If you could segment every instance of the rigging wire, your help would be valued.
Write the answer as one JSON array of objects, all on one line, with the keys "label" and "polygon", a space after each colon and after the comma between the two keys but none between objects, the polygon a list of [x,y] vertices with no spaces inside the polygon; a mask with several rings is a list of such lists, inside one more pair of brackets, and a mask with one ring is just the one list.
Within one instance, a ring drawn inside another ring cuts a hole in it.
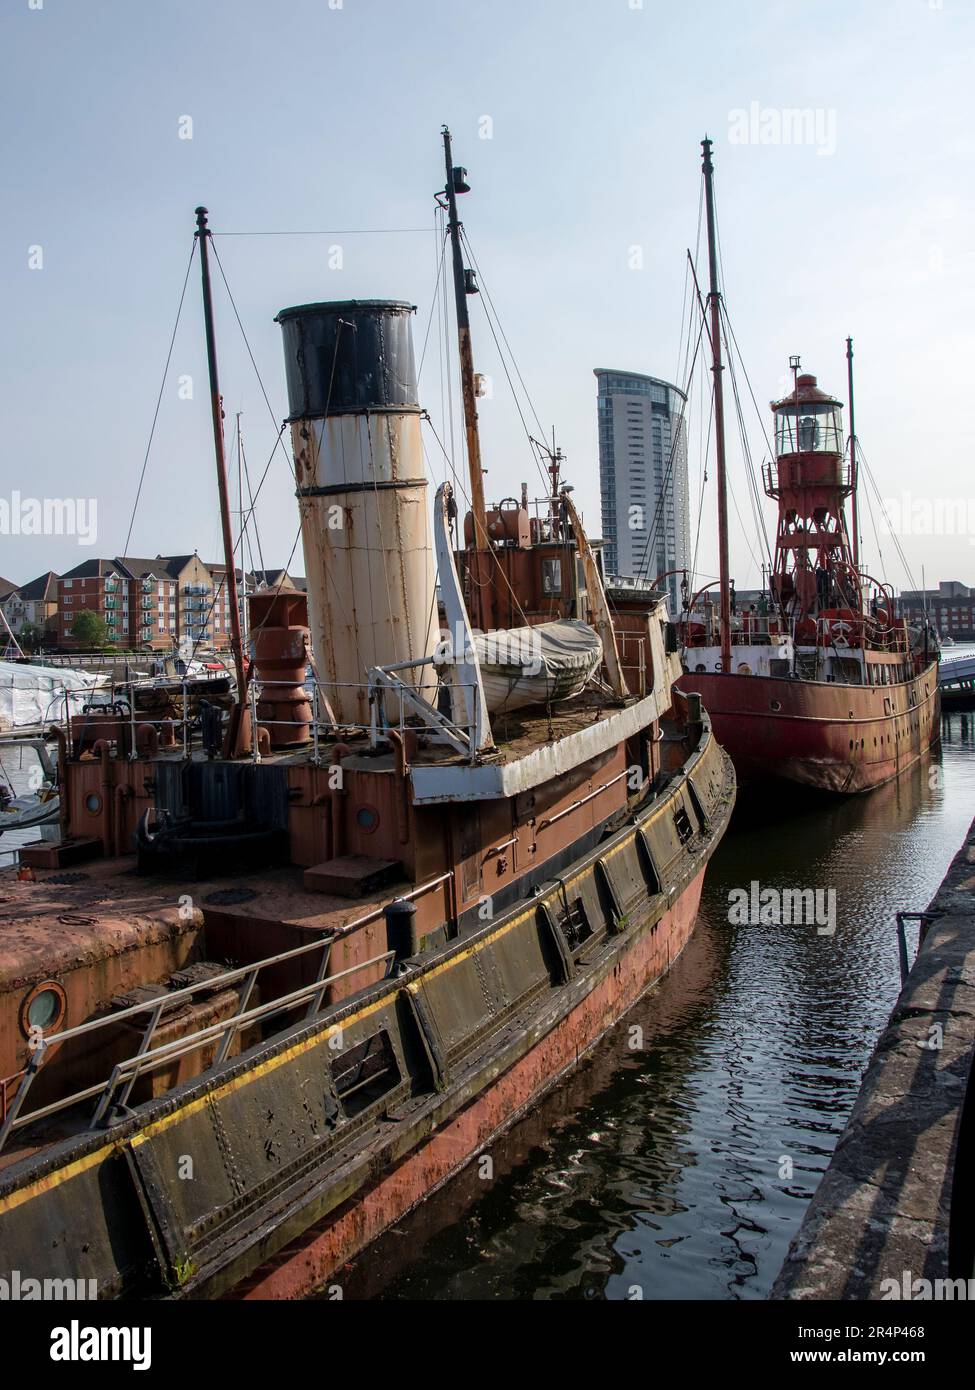
[{"label": "rigging wire", "polygon": [[[529,626],[527,617],[493,549],[490,553],[494,558],[497,569],[511,596],[513,606],[520,616],[524,626]],[[428,413],[424,412],[422,417],[430,429],[453,472],[453,466],[433,423]],[[459,491],[467,507],[471,507],[471,498],[463,483],[458,483]]]},{"label": "rigging wire", "polygon": [[173,351],[196,247],[196,237],[194,236],[187,265],[172,333],[169,344],[164,368],[140,475],[127,533],[123,554],[127,555],[146,473],[149,458]]},{"label": "rigging wire", "polygon": [[[446,276],[444,276],[442,286],[443,338],[443,346],[447,394],[447,422],[449,430],[450,446],[449,463],[456,480],[453,461],[456,455],[455,427],[453,393],[452,357],[450,351],[450,322],[449,293]],[[438,204],[441,227],[446,242],[447,229],[445,208]],[[464,440],[464,449],[466,454],[466,434]]]},{"label": "rigging wire", "polygon": [[283,236],[295,237],[310,236],[366,235],[389,234],[412,234],[429,233],[429,227],[405,227],[401,228],[366,228],[319,230],[297,230],[293,231],[283,230],[254,231],[250,230],[222,230],[211,235],[225,237],[250,237]]},{"label": "rigging wire", "polygon": [[[252,366],[256,375],[270,418],[277,429],[278,419],[272,407],[246,333],[218,253],[213,245],[214,255],[225,287]],[[295,478],[294,467],[286,449],[282,446],[282,450],[293,478]],[[281,431],[278,435],[278,443],[281,438]]]},{"label": "rigging wire", "polygon": [[668,463],[657,498],[655,509],[636,576],[649,578],[649,567],[651,544],[657,545],[657,534],[669,490],[672,489],[672,478],[679,445],[685,425],[686,414],[692,376],[703,334],[704,325],[703,320],[699,329],[689,374],[684,379],[686,389],[681,392],[684,398],[676,428],[672,430]]},{"label": "rigging wire", "polygon": [[439,305],[439,290],[446,254],[446,236],[443,241],[440,255],[436,280],[431,301],[431,305],[417,372],[417,378],[421,376],[425,359],[435,311]]},{"label": "rigging wire", "polygon": [[255,501],[251,489],[248,465],[241,435],[238,430],[238,439],[240,455],[250,505],[246,518],[242,514],[241,521],[241,530],[248,535],[248,545],[251,550],[251,561],[253,569],[253,554],[250,539],[249,523],[252,518],[261,571],[266,575],[266,570],[261,543],[260,530],[254,515]]},{"label": "rigging wire", "polygon": [[[858,438],[856,445],[857,457],[875,494],[884,521],[912,589],[919,588],[911,570],[905,553],[893,526],[883,498],[880,492],[874,475],[864,454]],[[878,552],[883,567],[883,558],[878,537],[877,535]],[[870,503],[870,495],[867,491],[868,506]],[[872,506],[871,517],[873,518]]]},{"label": "rigging wire", "polygon": [[[728,365],[736,411],[736,415],[752,513],[752,518],[760,546],[764,545],[765,555],[771,573],[772,565],[771,551],[762,521],[761,504],[744,418],[734,361],[726,331],[723,338],[728,351]],[[758,561],[746,536],[749,554],[760,571],[765,561]],[[744,527],[734,491],[731,492],[732,499],[744,532]],[[722,327],[725,322],[725,314],[721,313]]]},{"label": "rigging wire", "polygon": [[545,431],[528,390],[514,354],[503,328],[500,317],[469,240],[465,228],[461,225],[460,232],[464,244],[469,254],[486,301],[497,322],[498,328],[527,401],[540,433],[544,435]]},{"label": "rigging wire", "polygon": [[506,358],[498,338],[499,332],[509,356],[540,434],[544,437],[546,431],[542,425],[502,326],[500,319],[465,230],[461,226],[460,231],[462,240],[480,282],[480,287],[484,297],[485,318],[487,322],[525,433],[529,443],[535,465],[539,472],[547,495],[550,488],[550,479],[546,476],[532,441],[532,436],[526,421],[517,392],[508,369]]},{"label": "rigging wire", "polygon": [[[275,597],[279,594],[284,586],[284,579],[288,572],[302,534],[302,525],[299,521],[299,528],[287,562],[274,589]],[[325,415],[327,416],[330,404],[338,355],[339,337],[337,334],[333,354],[333,359],[330,371],[328,389],[325,405]],[[274,448],[266,466],[258,489],[258,493],[273,459],[275,450],[287,423],[286,421],[281,427]],[[252,644],[254,638],[263,628],[270,618],[270,610],[257,628],[251,628],[249,634]],[[326,578],[330,578],[327,567],[326,568]],[[233,548],[236,554],[237,545]],[[253,511],[253,506],[251,510],[250,516]],[[243,536],[243,526],[241,534]],[[292,475],[294,471],[292,467]]]},{"label": "rigging wire", "polygon": [[[691,582],[689,598],[693,598],[698,580],[698,561],[705,492],[708,480],[707,463],[711,439],[711,433],[714,417],[713,383],[706,383],[711,386],[707,422],[707,431],[704,435],[703,412],[699,412],[701,423],[699,434],[699,456],[702,461],[701,484],[695,541],[690,578]],[[704,365],[702,360],[701,371],[704,376]]]}]

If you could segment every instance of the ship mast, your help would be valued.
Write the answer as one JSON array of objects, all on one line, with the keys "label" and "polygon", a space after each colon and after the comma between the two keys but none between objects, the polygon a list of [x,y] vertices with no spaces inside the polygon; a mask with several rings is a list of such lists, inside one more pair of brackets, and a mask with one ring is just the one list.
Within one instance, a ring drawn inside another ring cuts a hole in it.
[{"label": "ship mast", "polygon": [[476,626],[487,631],[493,624],[492,577],[492,559],[487,526],[476,402],[476,389],[469,315],[467,306],[468,282],[473,283],[473,276],[465,271],[460,238],[461,224],[457,216],[456,193],[469,191],[462,169],[453,167],[449,129],[444,125],[443,130],[449,234],[451,239],[460,366],[471,493],[474,545],[471,567],[473,605],[475,610],[472,615]]},{"label": "ship mast", "polygon": [[721,303],[718,280],[713,183],[712,141],[706,137],[702,142],[709,260],[709,292],[707,301],[711,323],[712,370],[714,382],[714,403],[717,470],[721,656],[722,671],[731,672],[731,613],[728,534],[727,480],[723,399],[720,309]]},{"label": "ship mast", "polygon": [[[846,339],[847,350],[850,438],[850,457],[851,471],[850,476],[852,523],[852,558],[854,571],[859,571],[859,543],[857,473],[853,375],[853,341],[851,336]],[[860,581],[857,577],[858,594]]]},{"label": "ship mast", "polygon": [[237,685],[237,701],[231,715],[225,750],[230,757],[242,756],[247,750],[249,734],[246,706],[246,678],[244,669],[240,611],[237,591],[224,436],[222,401],[219,387],[208,254],[210,233],[207,224],[207,209],[201,206],[196,209],[197,229],[201,259],[203,303],[213,431],[226,575],[227,593],[231,625],[231,645]]}]

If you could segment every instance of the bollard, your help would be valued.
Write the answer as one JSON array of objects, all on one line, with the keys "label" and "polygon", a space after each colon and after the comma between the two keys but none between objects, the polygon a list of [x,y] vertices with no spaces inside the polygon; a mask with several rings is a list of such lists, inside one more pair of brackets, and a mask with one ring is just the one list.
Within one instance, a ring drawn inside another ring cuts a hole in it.
[{"label": "bollard", "polygon": [[703,724],[701,695],[696,692],[688,692],[687,697],[687,734],[689,745],[692,750],[698,746],[703,733]]},{"label": "bollard", "polygon": [[404,960],[417,954],[419,949],[416,919],[417,910],[415,904],[405,899],[395,899],[384,908],[387,938],[387,949],[395,952],[396,961]]}]

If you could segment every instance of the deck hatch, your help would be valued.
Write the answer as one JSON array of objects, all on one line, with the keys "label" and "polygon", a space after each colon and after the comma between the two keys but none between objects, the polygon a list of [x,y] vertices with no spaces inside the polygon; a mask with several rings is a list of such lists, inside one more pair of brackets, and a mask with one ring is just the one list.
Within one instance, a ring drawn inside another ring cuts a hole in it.
[{"label": "deck hatch", "polygon": [[387,1031],[383,1029],[369,1038],[339,1053],[330,1066],[337,1096],[347,1116],[353,1118],[396,1087],[400,1080],[399,1066]]}]

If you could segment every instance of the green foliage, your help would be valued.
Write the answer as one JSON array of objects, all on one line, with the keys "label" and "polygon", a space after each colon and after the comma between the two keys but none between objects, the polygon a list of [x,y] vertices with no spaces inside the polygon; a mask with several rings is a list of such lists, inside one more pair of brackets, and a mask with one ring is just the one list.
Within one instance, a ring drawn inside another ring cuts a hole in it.
[{"label": "green foliage", "polygon": [[104,619],[98,613],[88,610],[84,610],[78,614],[70,630],[72,637],[91,648],[101,647],[108,642],[108,628]]}]

